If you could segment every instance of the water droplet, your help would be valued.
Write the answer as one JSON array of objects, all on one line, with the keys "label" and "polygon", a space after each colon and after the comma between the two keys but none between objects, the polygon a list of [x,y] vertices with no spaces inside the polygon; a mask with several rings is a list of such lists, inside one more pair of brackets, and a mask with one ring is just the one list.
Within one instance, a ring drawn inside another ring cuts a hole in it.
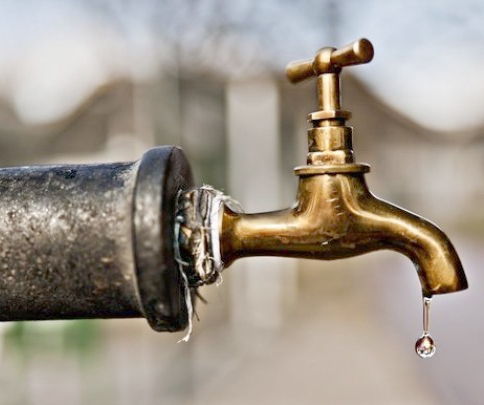
[{"label": "water droplet", "polygon": [[418,355],[422,358],[429,358],[433,356],[436,350],[436,346],[432,338],[429,333],[429,314],[431,301],[431,297],[423,297],[423,333],[421,337],[417,341],[415,345],[415,350]]},{"label": "water droplet", "polygon": [[433,339],[432,338],[428,333],[424,333],[417,341],[415,345],[415,350],[419,357],[424,358],[429,358],[433,356],[436,350],[436,346]]}]

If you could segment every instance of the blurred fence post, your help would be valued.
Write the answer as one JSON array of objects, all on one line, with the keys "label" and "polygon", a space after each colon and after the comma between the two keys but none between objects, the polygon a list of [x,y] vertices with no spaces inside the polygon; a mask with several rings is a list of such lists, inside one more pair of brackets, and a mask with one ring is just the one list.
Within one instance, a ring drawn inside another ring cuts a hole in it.
[{"label": "blurred fence post", "polygon": [[[259,212],[280,209],[281,194],[280,143],[279,89],[276,81],[269,77],[255,79],[248,81],[232,81],[228,83],[226,93],[228,140],[229,193],[239,201],[247,212]],[[243,336],[244,332],[251,333],[263,330],[275,330],[282,324],[284,317],[284,309],[293,302],[296,292],[295,276],[296,272],[296,262],[290,258],[252,258],[239,261],[229,268],[231,289],[231,318],[235,333]]]}]

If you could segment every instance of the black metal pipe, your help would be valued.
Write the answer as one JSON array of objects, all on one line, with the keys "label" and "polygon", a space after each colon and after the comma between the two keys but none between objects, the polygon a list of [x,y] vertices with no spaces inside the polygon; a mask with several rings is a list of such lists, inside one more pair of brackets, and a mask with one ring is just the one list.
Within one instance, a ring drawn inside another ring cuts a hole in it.
[{"label": "black metal pipe", "polygon": [[159,331],[174,331],[184,329],[188,323],[185,289],[174,255],[174,232],[176,199],[179,192],[192,186],[190,167],[182,151],[174,146],[150,149],[138,162],[113,164],[22,167],[0,169],[0,321],[56,319],[132,317],[145,316],[153,328]]}]

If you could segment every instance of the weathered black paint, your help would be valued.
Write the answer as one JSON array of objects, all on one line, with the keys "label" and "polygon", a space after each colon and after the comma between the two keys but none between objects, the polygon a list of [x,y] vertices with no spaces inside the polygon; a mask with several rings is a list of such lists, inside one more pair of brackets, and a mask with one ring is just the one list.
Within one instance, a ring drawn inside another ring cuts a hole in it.
[{"label": "weathered black paint", "polygon": [[175,202],[179,191],[192,186],[192,180],[189,165],[180,149],[173,147],[160,147],[148,151],[138,162],[114,164],[24,167],[0,169],[0,321],[55,319],[131,317],[145,316],[153,328],[159,331],[184,329],[188,321],[183,287],[173,254]]}]

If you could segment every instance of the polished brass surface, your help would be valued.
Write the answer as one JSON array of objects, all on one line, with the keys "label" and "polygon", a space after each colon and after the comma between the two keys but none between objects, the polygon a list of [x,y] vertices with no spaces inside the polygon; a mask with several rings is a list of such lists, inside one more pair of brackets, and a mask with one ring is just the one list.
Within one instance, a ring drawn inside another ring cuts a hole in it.
[{"label": "polished brass surface", "polygon": [[355,163],[352,145],[352,129],[344,124],[350,113],[340,109],[339,75],[342,67],[369,62],[373,56],[373,47],[368,40],[362,39],[339,50],[324,48],[316,54],[314,59],[290,64],[286,70],[289,80],[294,83],[318,75],[317,81],[320,111],[308,115],[314,127],[308,130],[309,151],[306,166],[296,168],[295,172],[299,177],[299,187],[296,201],[292,208],[267,213],[247,214],[236,212],[224,205],[221,226],[221,247],[222,259],[226,266],[239,258],[251,256],[282,256],[330,260],[350,257],[382,249],[390,249],[401,253],[410,258],[416,267],[424,296],[443,294],[467,288],[467,282],[458,255],[446,235],[435,225],[420,217],[375,197],[368,189],[364,176],[369,169],[368,165]]},{"label": "polished brass surface", "polygon": [[318,76],[327,73],[338,73],[342,67],[361,64],[370,62],[373,58],[374,52],[371,42],[366,39],[361,39],[339,49],[327,47],[320,50],[313,59],[291,62],[286,69],[286,74],[291,83],[296,83],[314,76]]},{"label": "polished brass surface", "polygon": [[455,291],[466,288],[466,280],[458,257],[448,238],[434,225],[413,214],[385,202],[373,196],[368,189],[362,174],[322,174],[318,175],[301,176],[297,201],[293,208],[274,212],[258,214],[246,214],[234,213],[225,207],[223,218],[223,226],[222,245],[224,262],[229,263],[238,258],[250,256],[280,256],[319,259],[336,259],[349,257],[381,249],[391,249],[402,253],[410,258],[416,266],[422,287],[423,293],[427,296]]}]

